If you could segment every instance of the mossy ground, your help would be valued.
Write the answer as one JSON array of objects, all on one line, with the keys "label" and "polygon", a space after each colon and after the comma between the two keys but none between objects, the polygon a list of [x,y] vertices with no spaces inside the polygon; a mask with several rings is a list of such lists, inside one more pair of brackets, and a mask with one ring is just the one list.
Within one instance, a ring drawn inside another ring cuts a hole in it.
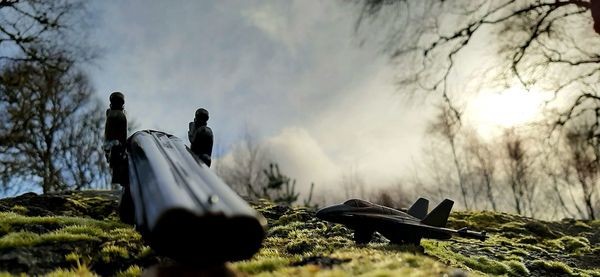
[{"label": "mossy ground", "polygon": [[[314,217],[314,210],[301,207],[292,208],[259,200],[251,204],[267,218],[269,226],[262,250],[250,260],[230,264],[229,268],[241,276],[432,276],[456,275],[545,276],[600,276],[600,221],[565,220],[558,222],[545,222],[503,213],[481,212],[453,212],[449,221],[449,228],[468,227],[473,230],[486,230],[490,238],[484,242],[459,238],[448,241],[422,240],[423,250],[411,245],[390,245],[384,237],[376,236],[370,244],[356,245],[352,240],[352,232],[343,226],[322,221]],[[155,255],[132,227],[118,222],[116,210],[119,195],[114,192],[88,191],[84,192],[37,196],[32,194],[0,200],[0,276],[9,276],[22,274],[56,276],[139,276],[145,268],[165,260]]]},{"label": "mossy ground", "polygon": [[144,244],[140,235],[133,227],[119,222],[116,210],[118,203],[118,193],[107,191],[88,191],[84,192],[42,195],[27,194],[14,198],[0,200],[0,276],[5,275],[26,273],[32,275],[65,276],[91,276],[96,275],[111,276],[137,276],[145,266],[157,263],[158,259],[148,246]]}]

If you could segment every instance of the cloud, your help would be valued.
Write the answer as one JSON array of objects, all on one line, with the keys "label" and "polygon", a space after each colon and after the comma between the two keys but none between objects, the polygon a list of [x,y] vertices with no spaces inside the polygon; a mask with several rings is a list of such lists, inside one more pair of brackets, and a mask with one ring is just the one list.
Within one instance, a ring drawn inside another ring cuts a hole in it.
[{"label": "cloud", "polygon": [[296,1],[191,1],[176,5],[161,1],[104,1],[96,5],[104,20],[98,24],[96,42],[107,50],[98,68],[91,68],[92,76],[103,100],[114,90],[122,90],[127,96],[126,108],[130,116],[140,122],[140,127],[160,129],[185,138],[187,124],[199,106],[205,107],[212,113],[209,123],[215,134],[216,144],[223,148],[225,157],[246,129],[250,129],[268,144],[285,173],[298,180],[299,189],[306,190],[311,181],[321,188],[334,188],[348,168],[355,168],[373,188],[396,180],[419,149],[423,123],[427,118],[427,110],[406,105],[393,84],[394,70],[375,48],[358,47],[354,32],[354,11],[341,1]]},{"label": "cloud", "polygon": [[316,183],[317,187],[322,186],[326,186],[334,183],[340,172],[339,168],[322,149],[320,144],[314,138],[306,129],[298,127],[286,127],[278,134],[267,139],[265,144],[269,152],[272,159],[280,165],[280,168],[283,173],[296,179],[298,191],[306,195],[310,187],[310,183]]}]

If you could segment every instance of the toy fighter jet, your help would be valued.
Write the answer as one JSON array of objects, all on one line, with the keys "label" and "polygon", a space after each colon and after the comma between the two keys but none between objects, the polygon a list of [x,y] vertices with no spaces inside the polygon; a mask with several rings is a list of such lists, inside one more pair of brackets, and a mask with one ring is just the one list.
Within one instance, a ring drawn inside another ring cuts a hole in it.
[{"label": "toy fighter jet", "polygon": [[474,238],[483,241],[487,238],[485,232],[477,232],[469,231],[466,227],[456,230],[445,228],[454,201],[446,199],[442,202],[428,214],[428,199],[420,198],[405,212],[358,199],[350,199],[341,204],[330,206],[320,210],[315,214],[320,219],[345,225],[349,228],[354,230],[354,240],[358,243],[367,243],[372,239],[372,235],[376,231],[387,238],[393,243],[399,243],[420,244],[421,238],[427,238],[445,240],[449,239],[454,235],[469,238]]}]

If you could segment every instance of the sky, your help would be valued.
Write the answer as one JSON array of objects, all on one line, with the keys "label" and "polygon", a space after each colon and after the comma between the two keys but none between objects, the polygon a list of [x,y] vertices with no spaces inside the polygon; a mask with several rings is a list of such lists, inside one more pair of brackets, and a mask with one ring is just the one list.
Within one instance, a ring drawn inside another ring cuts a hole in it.
[{"label": "sky", "polygon": [[267,145],[269,151],[284,173],[296,179],[299,190],[305,192],[313,181],[318,189],[335,191],[343,175],[353,171],[359,174],[369,188],[388,186],[399,180],[420,152],[425,123],[431,116],[432,107],[424,102],[410,101],[394,83],[394,72],[399,69],[391,65],[376,43],[362,44],[354,29],[356,10],[349,2],[333,1],[245,1],[157,1],[97,1],[91,8],[96,17],[91,37],[94,45],[102,49],[102,56],[88,69],[100,98],[107,104],[110,92],[121,91],[126,95],[126,112],[141,129],[159,129],[187,139],[187,125],[197,108],[203,107],[210,111],[209,126],[214,130],[217,155],[226,156],[243,137],[248,132]]}]

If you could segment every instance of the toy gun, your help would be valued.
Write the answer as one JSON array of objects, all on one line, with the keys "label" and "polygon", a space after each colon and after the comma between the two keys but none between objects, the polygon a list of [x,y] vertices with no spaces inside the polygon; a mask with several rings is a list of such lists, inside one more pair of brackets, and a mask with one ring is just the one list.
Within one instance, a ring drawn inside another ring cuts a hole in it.
[{"label": "toy gun", "polygon": [[[125,143],[125,159],[113,159],[118,163],[127,162],[127,181],[122,183],[124,188],[119,209],[121,218],[124,222],[134,224],[143,237],[158,254],[170,257],[179,261],[210,264],[251,258],[260,248],[264,235],[266,220],[232,190],[192,152],[179,138],[159,131],[147,130],[134,133]],[[123,168],[121,164],[111,164],[111,168]],[[112,118],[107,116],[107,124]]]}]

